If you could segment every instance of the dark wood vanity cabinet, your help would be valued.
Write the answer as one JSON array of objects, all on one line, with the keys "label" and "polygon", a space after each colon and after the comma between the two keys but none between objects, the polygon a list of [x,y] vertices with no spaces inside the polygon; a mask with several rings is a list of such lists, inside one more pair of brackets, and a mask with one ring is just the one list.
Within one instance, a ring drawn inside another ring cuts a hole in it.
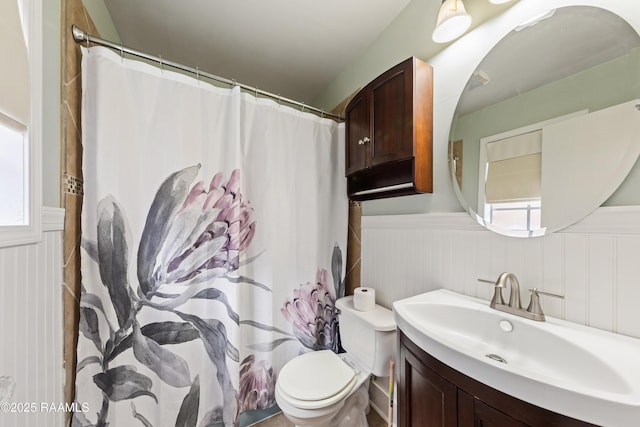
[{"label": "dark wood vanity cabinet", "polygon": [[362,200],[432,191],[432,70],[429,65],[415,58],[409,58],[381,75],[360,91],[350,102],[345,110],[346,128],[346,173],[349,197],[354,200]]},{"label": "dark wood vanity cabinet", "polygon": [[399,331],[399,335],[398,422],[398,427],[499,427],[584,427],[593,425],[546,410],[510,396],[483,384],[451,368],[422,350]]},{"label": "dark wood vanity cabinet", "polygon": [[399,409],[398,420],[400,426],[431,426],[454,427],[458,426],[457,399],[457,387],[430,368],[420,357],[407,349],[407,347],[401,347],[400,358]]}]

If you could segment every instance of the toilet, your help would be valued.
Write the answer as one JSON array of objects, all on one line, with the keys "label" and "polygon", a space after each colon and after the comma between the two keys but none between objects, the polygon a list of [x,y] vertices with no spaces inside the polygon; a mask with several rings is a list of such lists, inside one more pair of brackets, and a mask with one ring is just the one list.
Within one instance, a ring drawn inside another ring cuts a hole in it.
[{"label": "toilet", "polygon": [[359,311],[354,308],[352,295],[336,300],[336,307],[339,311],[339,323],[342,346],[347,352],[338,355],[329,350],[324,350],[306,353],[296,357],[285,364],[278,375],[275,392],[276,402],[286,417],[297,426],[331,427],[366,425],[365,411],[368,406],[368,378],[372,375],[385,377],[389,375],[389,362],[394,358],[396,345],[396,326],[392,311],[378,305],[371,311]]}]

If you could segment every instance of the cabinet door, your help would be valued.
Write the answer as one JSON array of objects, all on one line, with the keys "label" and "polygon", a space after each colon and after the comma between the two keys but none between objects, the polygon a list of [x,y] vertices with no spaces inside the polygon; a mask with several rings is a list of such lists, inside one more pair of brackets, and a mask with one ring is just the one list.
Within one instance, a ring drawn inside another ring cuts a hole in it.
[{"label": "cabinet door", "polygon": [[399,386],[399,427],[457,427],[457,422],[457,388],[429,368],[405,347],[401,347],[401,382]]},{"label": "cabinet door", "polygon": [[372,166],[388,162],[410,158],[414,156],[413,111],[413,61],[409,60],[402,63],[383,74],[374,82],[371,92],[371,106],[373,112],[372,125],[373,136],[369,145],[369,156]]},{"label": "cabinet door", "polygon": [[475,427],[527,427],[527,425],[519,421],[476,399],[475,402]]},{"label": "cabinet door", "polygon": [[346,119],[346,161],[345,174],[346,176],[363,169],[367,167],[366,159],[368,142],[371,138],[370,133],[370,111],[367,94],[362,92],[349,103],[348,108],[345,113]]},{"label": "cabinet door", "polygon": [[458,389],[458,427],[528,427],[528,425],[488,405],[460,389]]}]

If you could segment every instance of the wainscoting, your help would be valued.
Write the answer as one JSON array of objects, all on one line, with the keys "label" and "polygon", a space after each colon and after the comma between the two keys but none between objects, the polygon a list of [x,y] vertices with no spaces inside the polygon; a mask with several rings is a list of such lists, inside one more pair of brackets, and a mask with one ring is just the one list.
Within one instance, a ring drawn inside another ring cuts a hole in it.
[{"label": "wainscoting", "polygon": [[529,239],[509,238],[487,231],[473,222],[466,213],[439,213],[415,215],[362,216],[362,285],[376,288],[377,302],[390,308],[393,301],[432,290],[444,288],[490,301],[493,290],[491,285],[479,282],[478,278],[495,280],[502,271],[512,271],[520,280],[523,305],[529,302],[528,288],[536,287],[542,290],[563,295],[563,300],[541,295],[542,306],[547,315],[605,330],[640,338],[640,231],[640,206],[600,208],[578,224],[545,237]]},{"label": "wainscoting", "polygon": [[43,237],[40,243],[0,249],[0,376],[12,377],[15,381],[15,388],[9,409],[17,411],[7,413],[4,405],[0,414],[0,426],[7,427],[63,426],[65,413],[59,405],[64,403],[63,331],[62,308],[62,231],[64,223],[64,210],[43,208]]}]

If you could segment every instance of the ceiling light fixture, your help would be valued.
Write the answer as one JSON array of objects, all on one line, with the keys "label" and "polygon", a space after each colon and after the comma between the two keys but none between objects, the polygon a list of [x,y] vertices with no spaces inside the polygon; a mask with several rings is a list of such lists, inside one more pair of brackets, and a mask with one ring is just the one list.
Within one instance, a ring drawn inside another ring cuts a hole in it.
[{"label": "ceiling light fixture", "polygon": [[512,0],[489,0],[490,3],[495,4],[501,4],[506,3]]},{"label": "ceiling light fixture", "polygon": [[453,40],[459,37],[467,31],[471,24],[472,18],[466,11],[462,0],[444,0],[440,8],[438,16],[437,23],[432,35],[432,40],[437,43],[445,43]]},{"label": "ceiling light fixture", "polygon": [[490,78],[488,74],[481,70],[476,70],[472,75],[467,84],[467,90],[470,91],[480,87],[486,85],[490,82]]}]

